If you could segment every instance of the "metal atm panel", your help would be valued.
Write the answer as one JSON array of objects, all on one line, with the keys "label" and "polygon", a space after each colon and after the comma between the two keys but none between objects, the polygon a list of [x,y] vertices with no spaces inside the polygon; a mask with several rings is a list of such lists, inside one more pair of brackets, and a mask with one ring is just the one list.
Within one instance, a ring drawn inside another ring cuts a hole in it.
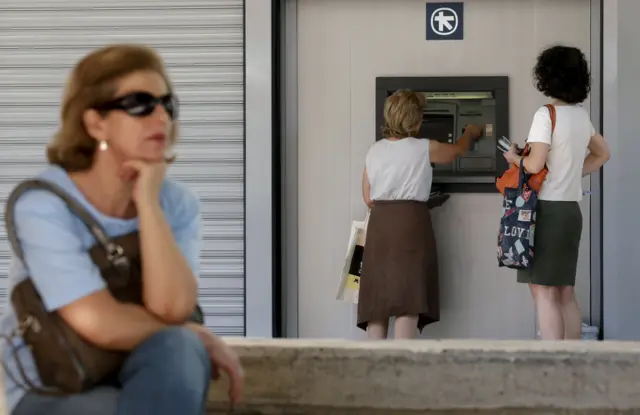
[{"label": "metal atm panel", "polygon": [[[460,102],[458,118],[461,125],[474,124],[482,126],[483,130],[483,137],[474,143],[471,149],[457,160],[457,170],[463,172],[494,172],[496,168],[496,139],[493,133],[495,122],[495,101],[492,97],[479,100],[469,100]],[[458,132],[458,137],[462,134],[464,130],[462,127]]]},{"label": "metal atm panel", "polygon": [[[494,133],[495,119],[495,100],[492,93],[487,90],[474,93],[458,92],[424,93],[427,103],[424,112],[423,122],[428,124],[432,122],[431,118],[438,118],[444,111],[452,120],[451,124],[453,128],[449,142],[452,143],[464,133],[465,126],[469,124],[476,124],[482,126],[484,136],[478,141],[474,143],[467,153],[462,156],[451,165],[435,167],[437,176],[442,171],[466,172],[471,174],[494,173],[496,166],[496,159],[495,148],[496,142]],[[424,128],[424,135],[420,135],[421,138],[437,139],[433,135],[429,128]]]},{"label": "metal atm panel", "polygon": [[[456,108],[452,103],[434,103],[431,107],[425,108],[423,115],[423,122],[418,134],[418,138],[428,138],[445,143],[454,143],[456,138],[457,125]],[[448,165],[434,165],[434,171],[447,171],[451,172],[455,170],[455,163]]]},{"label": "metal atm panel", "polygon": [[454,143],[463,134],[466,124],[476,124],[483,127],[483,137],[473,144],[471,148],[454,162],[447,165],[434,165],[434,184],[441,190],[448,192],[495,192],[495,178],[501,175],[508,167],[496,145],[497,138],[503,135],[508,136],[508,77],[445,77],[441,78],[395,77],[393,78],[376,78],[377,139],[382,139],[381,128],[383,124],[383,114],[384,102],[389,95],[400,89],[410,89],[424,94],[427,100],[423,115],[423,123],[418,134],[418,138],[427,138],[443,142]]}]

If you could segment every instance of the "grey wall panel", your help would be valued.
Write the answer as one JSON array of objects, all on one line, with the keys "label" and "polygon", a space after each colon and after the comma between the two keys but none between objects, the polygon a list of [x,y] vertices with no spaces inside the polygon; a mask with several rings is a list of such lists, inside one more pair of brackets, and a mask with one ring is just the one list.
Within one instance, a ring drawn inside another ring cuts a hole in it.
[{"label": "grey wall panel", "polygon": [[246,263],[246,335],[252,337],[271,337],[273,333],[273,287],[272,280],[273,252],[272,237],[273,233],[272,198],[272,37],[271,14],[271,0],[245,0],[246,57],[246,250],[247,254]]},{"label": "grey wall panel", "polygon": [[[590,239],[591,245],[590,249],[591,271],[590,298],[590,324],[601,328],[602,322],[602,205],[602,172],[596,172],[590,175]],[[591,69],[592,77],[591,102],[591,117],[592,123],[597,131],[602,131],[602,40],[602,15],[601,11],[602,5],[602,0],[591,0]]]},{"label": "grey wall panel", "polygon": [[640,55],[638,51],[638,40],[640,36],[640,27],[637,22],[637,17],[640,13],[640,3],[636,0],[603,0],[603,131],[611,149],[611,160],[603,167],[603,283],[604,338],[615,340],[640,340],[639,302],[640,282],[637,258],[640,248],[640,222],[637,211],[640,202],[638,177],[638,156],[640,152],[640,142],[638,138],[637,110],[640,85],[637,78],[640,71]]},{"label": "grey wall panel", "polygon": [[297,0],[282,0],[284,17],[284,33],[282,37],[283,59],[281,70],[283,88],[282,92],[284,99],[282,115],[282,124],[284,128],[284,134],[282,138],[283,159],[283,199],[282,203],[284,214],[282,234],[284,239],[283,254],[283,270],[284,278],[283,285],[285,337],[298,337],[298,314],[299,310],[298,275],[298,110],[298,65],[297,40],[298,36],[297,19]]},{"label": "grey wall panel", "polygon": [[[4,0],[0,5],[0,167],[0,204],[4,204],[8,194],[17,181],[36,173],[45,166],[44,147],[58,125],[58,108],[65,79],[73,66],[82,56],[94,49],[112,43],[143,43],[157,48],[165,60],[182,103],[181,118],[181,138],[178,148],[178,160],[171,168],[169,175],[193,188],[201,197],[204,233],[200,298],[209,326],[222,335],[245,335],[244,313],[244,151],[243,0],[206,0],[112,1],[106,4],[98,1],[54,0]],[[10,254],[3,228],[0,232],[0,274],[6,275]],[[0,297],[6,302],[6,278],[0,278]]]}]

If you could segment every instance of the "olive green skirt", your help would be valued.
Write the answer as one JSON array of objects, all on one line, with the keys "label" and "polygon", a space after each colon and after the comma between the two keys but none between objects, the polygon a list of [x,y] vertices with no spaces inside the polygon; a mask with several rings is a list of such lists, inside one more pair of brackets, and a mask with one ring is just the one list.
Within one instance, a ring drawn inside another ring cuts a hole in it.
[{"label": "olive green skirt", "polygon": [[576,274],[583,220],[578,202],[554,201],[538,200],[536,212],[536,221],[534,238],[534,253],[531,270],[518,270],[517,280],[521,283],[550,286],[575,286]]}]

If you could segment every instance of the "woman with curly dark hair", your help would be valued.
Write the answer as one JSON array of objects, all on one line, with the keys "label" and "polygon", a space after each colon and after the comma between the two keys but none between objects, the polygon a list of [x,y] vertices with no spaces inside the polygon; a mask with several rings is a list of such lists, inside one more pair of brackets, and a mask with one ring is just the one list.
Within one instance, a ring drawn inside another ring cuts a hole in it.
[{"label": "woman with curly dark hair", "polygon": [[[555,128],[553,128],[551,111],[544,105],[535,113],[527,141],[532,150],[524,159],[523,165],[529,173],[536,174],[546,166],[549,171],[538,195],[539,202],[536,213],[535,254],[531,270],[518,270],[518,282],[529,284],[536,309],[541,338],[550,340],[567,339],[579,339],[581,334],[581,315],[574,292],[579,248],[582,230],[582,216],[578,202],[582,199],[582,177],[599,170],[610,157],[608,145],[602,136],[594,130],[588,111],[580,105],[589,95],[591,78],[588,64],[583,53],[575,47],[554,46],[540,53],[534,72],[537,89],[550,98],[555,112]],[[522,158],[514,147],[503,155],[509,163],[519,164]]]}]

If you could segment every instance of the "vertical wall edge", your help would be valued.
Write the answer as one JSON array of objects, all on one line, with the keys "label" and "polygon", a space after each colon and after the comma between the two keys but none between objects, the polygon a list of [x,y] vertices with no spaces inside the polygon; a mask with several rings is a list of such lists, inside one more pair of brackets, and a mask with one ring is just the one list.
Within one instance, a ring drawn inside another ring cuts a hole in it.
[{"label": "vertical wall edge", "polygon": [[297,0],[281,0],[284,4],[283,27],[284,27],[282,64],[281,68],[283,99],[281,110],[283,119],[284,133],[282,138],[283,158],[283,212],[284,218],[282,222],[283,230],[283,265],[284,281],[283,286],[285,302],[284,313],[284,325],[286,337],[298,337],[298,207],[298,106],[297,23]]},{"label": "vertical wall edge", "polygon": [[270,1],[260,0],[245,0],[245,174],[245,336],[250,337],[264,337],[269,338],[273,336],[273,213],[272,158],[264,156],[272,154],[272,62],[272,5]]}]

